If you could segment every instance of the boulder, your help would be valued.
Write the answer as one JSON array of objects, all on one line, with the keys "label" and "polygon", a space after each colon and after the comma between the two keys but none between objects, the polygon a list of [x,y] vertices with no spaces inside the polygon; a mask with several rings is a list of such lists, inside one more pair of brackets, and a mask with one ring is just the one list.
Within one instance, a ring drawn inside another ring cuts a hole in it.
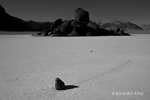
[{"label": "boulder", "polygon": [[93,22],[89,22],[87,25],[87,29],[88,33],[87,31],[87,36],[98,36],[100,31],[100,30],[99,26],[95,23]]},{"label": "boulder", "polygon": [[77,29],[77,30],[79,34],[79,36],[86,36],[86,35],[88,28],[85,24],[81,24]]},{"label": "boulder", "polygon": [[117,34],[119,35],[123,35],[124,33],[124,31],[123,30],[119,30]]},{"label": "boulder", "polygon": [[74,13],[74,19],[78,21],[79,22],[84,23],[88,23],[89,21],[89,12],[86,11],[80,7],[81,8],[76,9]]},{"label": "boulder", "polygon": [[61,23],[58,27],[53,30],[52,35],[53,36],[67,36],[67,34],[69,34],[73,29],[74,28],[70,25],[70,21],[65,21]]},{"label": "boulder", "polygon": [[96,35],[92,33],[94,32],[90,31],[86,33],[86,36],[94,36]]},{"label": "boulder", "polygon": [[38,36],[42,34],[43,33],[40,32],[36,33],[32,33],[32,36]]},{"label": "boulder", "polygon": [[98,25],[94,22],[90,22],[86,25],[92,28],[96,31],[98,32],[100,29]]},{"label": "boulder", "polygon": [[71,24],[70,22],[71,26],[78,28],[76,27],[80,27],[81,23],[76,20],[71,20]]},{"label": "boulder", "polygon": [[126,33],[125,33],[121,36],[132,36],[130,34]]},{"label": "boulder", "polygon": [[42,32],[42,36],[48,36],[50,31],[49,29],[44,29]]},{"label": "boulder", "polygon": [[67,34],[63,32],[59,31],[55,31],[55,33],[54,31],[52,35],[51,33],[51,36],[67,36]]},{"label": "boulder", "polygon": [[69,36],[79,36],[79,34],[77,28],[74,28],[70,34],[67,35]]},{"label": "boulder", "polygon": [[70,34],[73,29],[73,26],[71,25],[71,21],[64,21],[60,28],[59,29],[60,31],[66,34]]},{"label": "boulder", "polygon": [[118,35],[125,36],[130,36],[130,34],[126,33],[121,29],[120,30],[118,33]]},{"label": "boulder", "polygon": [[102,29],[101,27],[99,34],[99,36],[110,36],[114,35],[114,31],[110,30]]},{"label": "boulder", "polygon": [[58,27],[58,26],[62,24],[62,19],[58,19],[55,21],[54,22],[52,25],[50,30],[52,31]]},{"label": "boulder", "polygon": [[71,26],[74,28],[72,32],[70,33],[74,35],[71,36],[86,36],[87,27],[85,23],[78,22],[77,20],[72,20],[71,22]]},{"label": "boulder", "polygon": [[116,26],[112,26],[114,27],[111,27],[111,30],[115,33],[112,35],[118,35],[118,33],[120,30],[120,28]]},{"label": "boulder", "polygon": [[62,25],[61,25],[53,31],[51,36],[67,36],[67,33],[61,31],[60,28]]},{"label": "boulder", "polygon": [[65,88],[65,84],[60,78],[56,78],[55,81],[55,89],[57,90],[61,90]]}]

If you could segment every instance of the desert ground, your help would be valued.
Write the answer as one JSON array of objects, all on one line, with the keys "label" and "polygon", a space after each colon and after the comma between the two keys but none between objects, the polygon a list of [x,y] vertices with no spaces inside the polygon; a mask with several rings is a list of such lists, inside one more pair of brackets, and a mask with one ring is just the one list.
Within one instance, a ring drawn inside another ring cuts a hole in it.
[{"label": "desert ground", "polygon": [[[110,36],[88,37],[33,37],[30,35],[0,35],[0,100],[149,100],[150,96],[150,34],[135,34],[131,36]],[[59,91],[54,89],[54,80],[58,77],[64,81],[66,85],[79,86],[77,87]]]}]

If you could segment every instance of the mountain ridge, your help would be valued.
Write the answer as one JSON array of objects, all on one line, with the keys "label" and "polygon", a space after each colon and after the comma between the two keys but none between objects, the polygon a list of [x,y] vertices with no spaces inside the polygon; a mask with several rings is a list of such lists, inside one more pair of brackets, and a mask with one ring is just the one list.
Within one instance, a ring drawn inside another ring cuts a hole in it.
[{"label": "mountain ridge", "polygon": [[[26,21],[20,18],[16,17],[13,16],[8,14],[2,6],[0,4],[0,30],[7,31],[41,31],[48,28],[52,25],[52,22],[41,22],[31,21],[33,20]],[[135,30],[144,30],[141,27],[133,23],[119,20],[115,19],[113,20],[98,20],[98,22],[96,22],[99,26],[100,28],[107,29],[114,29],[112,28],[117,27],[123,30],[128,30],[126,29]]]},{"label": "mountain ridge", "polygon": [[144,29],[142,30],[150,30],[150,24],[143,24],[139,26],[142,28]]},{"label": "mountain ridge", "polygon": [[142,30],[142,28],[140,26],[128,21],[124,21],[115,19],[111,20],[107,19],[108,20],[98,20],[98,23],[101,28],[110,29],[114,28],[112,27],[117,27],[123,30],[130,30],[128,29],[133,30]]},{"label": "mountain ridge", "polygon": [[3,31],[41,31],[50,26],[51,24],[51,22],[40,22],[30,21],[26,21],[20,18],[16,17],[13,16],[7,13],[4,8],[0,5],[0,16],[1,14],[0,19],[0,30]]}]

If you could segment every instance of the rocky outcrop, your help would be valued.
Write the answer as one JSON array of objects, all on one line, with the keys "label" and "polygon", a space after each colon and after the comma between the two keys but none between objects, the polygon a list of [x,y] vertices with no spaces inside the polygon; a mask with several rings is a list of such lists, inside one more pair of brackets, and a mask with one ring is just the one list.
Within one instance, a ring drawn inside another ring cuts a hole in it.
[{"label": "rocky outcrop", "polygon": [[96,36],[101,35],[99,34],[100,30],[99,26],[95,23],[93,22],[89,22],[87,25],[87,36]]},{"label": "rocky outcrop", "polygon": [[58,19],[55,21],[54,22],[50,29],[51,30],[50,34],[45,31],[46,35],[55,36],[104,36],[113,35],[111,36],[120,35],[125,35],[124,31],[119,28],[120,27],[115,27],[109,30],[103,29],[99,27],[97,23],[90,21],[89,14],[90,13],[81,8],[79,8],[75,10],[74,15],[72,20],[68,20],[62,21],[62,19]]},{"label": "rocky outcrop", "polygon": [[[54,32],[53,30],[53,34],[54,34],[59,34],[59,36],[67,36],[72,30],[73,28],[70,24],[72,23],[69,21],[65,21],[58,27],[57,28]],[[57,35],[55,35],[55,36],[56,36]]]},{"label": "rocky outcrop", "polygon": [[130,36],[130,34],[125,33],[121,28],[120,30],[117,34],[121,36]]},{"label": "rocky outcrop", "polygon": [[81,23],[88,23],[90,19],[89,18],[89,12],[86,11],[80,7],[81,8],[76,9],[74,13],[74,19]]},{"label": "rocky outcrop", "polygon": [[0,4],[0,15],[2,15],[6,14],[5,10]]},{"label": "rocky outcrop", "polygon": [[47,28],[48,27],[50,27],[51,23],[49,22],[41,22],[29,21],[25,21],[19,18],[9,15],[1,5],[0,6],[0,30],[5,31],[41,31]]},{"label": "rocky outcrop", "polygon": [[14,17],[10,15],[7,13],[6,12],[4,8],[0,5],[0,30],[7,31],[25,31],[23,30],[31,31],[31,29],[26,23],[26,22],[21,19],[20,19],[16,17]]},{"label": "rocky outcrop", "polygon": [[58,26],[62,24],[62,19],[58,19],[55,21],[54,22],[51,27],[51,31],[55,30]]},{"label": "rocky outcrop", "polygon": [[79,36],[79,33],[77,28],[75,27],[70,34],[67,35],[69,36]]}]

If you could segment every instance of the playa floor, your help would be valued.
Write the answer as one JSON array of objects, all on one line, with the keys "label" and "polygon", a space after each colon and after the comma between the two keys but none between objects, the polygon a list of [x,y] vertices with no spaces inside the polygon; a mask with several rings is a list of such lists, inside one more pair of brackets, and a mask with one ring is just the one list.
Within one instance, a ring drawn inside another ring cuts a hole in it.
[{"label": "playa floor", "polygon": [[[85,37],[33,37],[29,35],[0,35],[0,100],[149,100],[150,96],[150,35],[146,34],[135,34],[132,36],[119,36]],[[66,85],[71,86],[79,86],[75,88],[69,88],[65,90],[58,91],[54,89],[54,81],[56,77],[60,78],[64,81]]]}]

